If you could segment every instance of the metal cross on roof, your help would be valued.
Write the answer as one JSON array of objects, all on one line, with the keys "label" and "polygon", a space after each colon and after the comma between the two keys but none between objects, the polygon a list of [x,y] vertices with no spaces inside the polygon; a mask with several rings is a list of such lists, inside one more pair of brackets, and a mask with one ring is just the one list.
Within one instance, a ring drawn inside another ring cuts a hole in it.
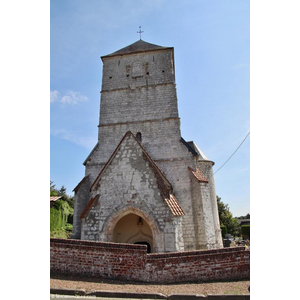
[{"label": "metal cross on roof", "polygon": [[140,41],[141,39],[141,33],[145,32],[143,31],[141,31],[141,26],[139,26],[139,31],[136,32],[140,34]]}]

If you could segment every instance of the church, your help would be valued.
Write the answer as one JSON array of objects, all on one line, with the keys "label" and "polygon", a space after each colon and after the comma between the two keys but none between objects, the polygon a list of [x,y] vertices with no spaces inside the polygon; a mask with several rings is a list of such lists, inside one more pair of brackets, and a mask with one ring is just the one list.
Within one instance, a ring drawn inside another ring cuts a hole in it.
[{"label": "church", "polygon": [[174,48],[160,46],[140,40],[115,52],[101,57],[103,64],[103,70],[98,131],[98,141],[84,162],[85,174],[83,178],[74,189],[75,197],[72,239],[120,243],[141,244],[147,245],[148,253],[187,251],[219,248],[223,248],[218,212],[213,171],[214,162],[207,158],[193,141],[185,141],[181,134],[176,91],[174,57]]}]

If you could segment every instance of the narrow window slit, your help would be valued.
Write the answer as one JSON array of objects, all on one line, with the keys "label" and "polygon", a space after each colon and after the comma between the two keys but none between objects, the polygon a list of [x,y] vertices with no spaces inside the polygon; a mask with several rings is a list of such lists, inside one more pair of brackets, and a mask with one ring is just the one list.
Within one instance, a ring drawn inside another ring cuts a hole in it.
[{"label": "narrow window slit", "polygon": [[140,132],[139,131],[136,135],[137,140],[140,142],[142,141],[142,136]]}]

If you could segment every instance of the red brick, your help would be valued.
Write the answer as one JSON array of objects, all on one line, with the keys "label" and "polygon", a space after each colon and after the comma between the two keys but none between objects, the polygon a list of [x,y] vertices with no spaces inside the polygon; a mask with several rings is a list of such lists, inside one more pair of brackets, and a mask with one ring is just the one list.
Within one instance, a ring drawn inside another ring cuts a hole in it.
[{"label": "red brick", "polygon": [[75,240],[70,240],[50,239],[51,249],[51,270],[53,273],[76,274],[83,274],[87,276],[132,280],[137,280],[147,282],[164,282],[173,283],[181,281],[212,281],[218,279],[249,279],[250,275],[250,251],[245,250],[243,247],[171,253],[146,254],[146,247],[141,247],[137,245],[95,242]]}]

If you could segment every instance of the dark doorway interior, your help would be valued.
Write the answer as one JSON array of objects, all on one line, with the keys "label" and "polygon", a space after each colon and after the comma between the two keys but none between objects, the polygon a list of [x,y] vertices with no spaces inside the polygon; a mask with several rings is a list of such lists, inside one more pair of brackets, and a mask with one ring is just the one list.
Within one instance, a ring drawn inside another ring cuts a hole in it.
[{"label": "dark doorway interior", "polygon": [[149,243],[147,242],[136,242],[133,244],[146,245],[147,247],[147,253],[151,253],[151,247]]}]

